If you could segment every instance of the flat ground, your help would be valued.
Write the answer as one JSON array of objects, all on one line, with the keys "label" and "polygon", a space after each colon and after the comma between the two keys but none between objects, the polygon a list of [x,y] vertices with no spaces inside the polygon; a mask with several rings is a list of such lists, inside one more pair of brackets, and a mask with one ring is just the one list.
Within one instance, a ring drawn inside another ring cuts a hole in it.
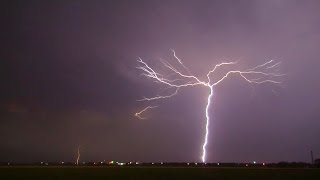
[{"label": "flat ground", "polygon": [[149,179],[221,179],[280,179],[320,179],[320,168],[316,169],[308,168],[212,168],[164,167],[0,167],[0,179],[66,179],[70,180],[87,179],[134,179],[138,180]]}]

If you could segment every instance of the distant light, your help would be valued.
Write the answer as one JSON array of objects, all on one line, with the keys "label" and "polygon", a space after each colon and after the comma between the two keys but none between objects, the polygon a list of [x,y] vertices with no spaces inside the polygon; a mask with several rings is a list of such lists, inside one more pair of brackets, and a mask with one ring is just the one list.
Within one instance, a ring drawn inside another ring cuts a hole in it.
[{"label": "distant light", "polygon": [[187,163],[188,166],[190,163]]},{"label": "distant light", "polygon": [[41,162],[39,163],[43,164],[43,162]]},{"label": "distant light", "polygon": [[94,166],[96,164],[94,161]]},{"label": "distant light", "polygon": [[197,163],[194,164],[197,165]]},{"label": "distant light", "polygon": [[64,164],[63,160],[61,163],[62,164]]},{"label": "distant light", "polygon": [[221,164],[217,163],[218,166]]},{"label": "distant light", "polygon": [[262,163],[263,166],[265,166],[265,163]]},{"label": "distant light", "polygon": [[138,163],[140,162],[136,162],[136,165],[140,164]]},{"label": "distant light", "polygon": [[160,163],[163,164],[163,162]]},{"label": "distant light", "polygon": [[253,161],[254,164],[256,164],[256,161]]},{"label": "distant light", "polygon": [[152,165],[154,164],[153,162]]},{"label": "distant light", "polygon": [[9,161],[7,164],[10,165]]},{"label": "distant light", "polygon": [[246,164],[246,167],[248,167],[248,164]]},{"label": "distant light", "polygon": [[85,162],[82,163],[85,164]]}]

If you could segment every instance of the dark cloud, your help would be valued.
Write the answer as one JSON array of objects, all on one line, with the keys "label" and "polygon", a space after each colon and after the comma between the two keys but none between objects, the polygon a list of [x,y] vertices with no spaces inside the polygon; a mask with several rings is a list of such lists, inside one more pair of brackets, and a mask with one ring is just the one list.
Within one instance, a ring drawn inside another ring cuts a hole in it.
[{"label": "dark cloud", "polygon": [[159,91],[151,81],[140,76],[136,66],[138,56],[159,68],[158,58],[173,59],[169,48],[174,48],[178,55],[197,76],[203,78],[208,70],[216,63],[228,60],[240,60],[241,68],[252,66],[273,59],[282,60],[280,71],[287,74],[281,87],[270,85],[256,86],[254,90],[239,78],[233,77],[215,89],[214,102],[210,110],[212,119],[208,149],[208,161],[309,161],[309,151],[320,152],[319,131],[320,84],[318,82],[319,53],[318,48],[320,44],[319,2],[315,0],[299,1],[286,0],[280,1],[179,1],[122,1],[26,1],[1,1],[1,10],[2,30],[0,34],[1,40],[0,88],[1,107],[0,133],[1,131],[0,161],[8,161],[73,160],[77,145],[82,144],[82,156],[84,160],[101,160],[106,159],[152,161],[198,161],[201,153],[201,145],[204,133],[204,107],[208,91],[202,88],[186,89],[173,99],[156,103],[161,106],[149,113],[149,119],[142,121],[134,118],[133,114],[146,105],[135,101],[145,95],[153,95]]}]

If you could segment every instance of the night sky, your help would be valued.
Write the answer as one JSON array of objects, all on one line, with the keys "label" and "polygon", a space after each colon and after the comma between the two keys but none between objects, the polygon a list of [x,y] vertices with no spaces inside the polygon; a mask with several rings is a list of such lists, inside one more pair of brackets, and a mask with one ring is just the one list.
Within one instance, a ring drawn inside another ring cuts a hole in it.
[{"label": "night sky", "polygon": [[320,69],[320,0],[240,0],[209,1],[159,0],[69,1],[11,1],[1,1],[0,97],[0,162],[75,161],[77,148],[81,144],[81,161],[117,160],[122,161],[162,161],[177,162],[200,161],[205,125],[205,117],[204,113],[208,89],[200,87],[183,89],[177,97],[156,103],[160,106],[148,112],[145,120],[137,119],[133,114],[149,104],[135,101],[145,96],[157,95],[159,87],[139,74],[136,61],[139,56],[156,67],[159,58],[172,59],[171,47],[179,56],[195,75],[202,77],[216,64],[228,60],[232,61],[240,59],[240,65],[246,67],[257,65],[272,59],[282,61],[280,71],[287,74],[281,86],[266,84],[252,87],[235,75],[216,88],[210,112],[211,119],[207,158],[207,162],[262,162],[299,161],[310,162],[310,149],[320,159]]}]

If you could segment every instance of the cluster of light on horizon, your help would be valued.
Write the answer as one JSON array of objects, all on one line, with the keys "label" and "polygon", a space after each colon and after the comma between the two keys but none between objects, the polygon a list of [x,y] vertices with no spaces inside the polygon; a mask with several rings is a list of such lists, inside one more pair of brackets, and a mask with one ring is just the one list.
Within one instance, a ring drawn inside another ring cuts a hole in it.
[{"label": "cluster of light on horizon", "polygon": [[[83,161],[83,162],[78,164],[69,162],[62,161],[60,162],[47,162],[41,161],[39,164],[42,166],[55,166],[59,165],[64,166],[111,166],[148,166],[152,165],[157,166],[172,166],[173,164],[177,165],[198,166],[196,165],[203,166],[220,166],[220,165],[224,166],[224,163],[208,163],[188,162],[179,162],[181,163],[173,162],[143,162],[137,161],[121,162],[110,160],[112,161],[107,162],[104,160],[105,161],[97,162],[87,162]],[[244,166],[242,165],[248,166],[249,164],[252,165],[260,165],[264,166],[268,164],[264,162],[260,162],[252,161],[254,162],[249,162],[233,163],[239,166]],[[14,163],[7,162],[6,165],[8,166],[13,165],[11,166],[21,165],[21,163],[16,164]],[[229,165],[230,167],[230,163],[225,163]],[[33,166],[36,163],[32,163]]]},{"label": "cluster of light on horizon", "polygon": [[[175,63],[182,67],[178,68],[175,67],[167,61],[163,59],[159,59],[164,68],[165,68],[172,73],[168,74],[163,74],[157,71],[140,58],[137,60],[139,64],[137,68],[143,72],[142,75],[150,79],[159,84],[159,83],[165,85],[167,89],[172,89],[172,92],[164,95],[157,95],[153,97],[145,97],[137,101],[155,101],[170,98],[178,94],[179,91],[183,88],[197,86],[202,86],[208,88],[210,92],[207,98],[207,102],[205,110],[206,123],[205,128],[205,134],[203,143],[202,148],[202,154],[201,158],[202,162],[206,162],[206,147],[208,142],[209,132],[209,123],[210,121],[209,110],[213,93],[214,87],[218,85],[228,78],[231,75],[236,74],[238,75],[247,82],[251,84],[257,84],[268,83],[279,84],[282,82],[276,79],[280,77],[285,75],[283,74],[272,72],[272,71],[279,66],[281,62],[276,62],[273,60],[268,61],[263,64],[244,70],[240,70],[235,68],[238,62],[223,62],[215,65],[206,75],[206,80],[202,80],[191,73],[191,71],[185,66],[180,58],[178,58],[175,51],[171,50],[173,53],[174,58],[177,62]],[[227,71],[223,76],[219,78],[214,82],[211,77],[213,76],[217,69],[222,68],[227,66],[236,69]],[[144,112],[150,109],[158,107],[158,105],[149,106],[134,114],[135,116],[141,119],[146,119],[142,116]]]}]

